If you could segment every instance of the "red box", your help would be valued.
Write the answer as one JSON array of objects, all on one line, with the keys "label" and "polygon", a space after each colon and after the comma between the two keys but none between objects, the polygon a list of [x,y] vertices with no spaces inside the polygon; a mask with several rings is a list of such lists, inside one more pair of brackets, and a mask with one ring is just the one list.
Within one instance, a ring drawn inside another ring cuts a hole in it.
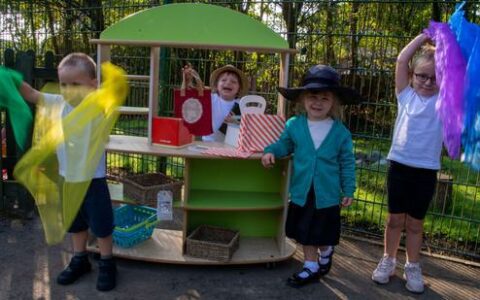
[{"label": "red box", "polygon": [[193,142],[194,137],[184,125],[182,118],[158,117],[153,117],[152,124],[152,143],[154,143],[172,147],[181,147],[185,145],[189,144]]}]

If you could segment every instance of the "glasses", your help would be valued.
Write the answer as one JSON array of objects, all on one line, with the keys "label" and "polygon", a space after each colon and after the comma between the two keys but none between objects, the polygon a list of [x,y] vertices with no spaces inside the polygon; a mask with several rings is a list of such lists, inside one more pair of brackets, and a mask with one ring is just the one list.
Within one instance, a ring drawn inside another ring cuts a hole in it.
[{"label": "glasses", "polygon": [[435,83],[436,81],[436,80],[435,76],[429,76],[425,74],[418,73],[414,73],[415,76],[417,80],[423,83],[427,82],[429,80],[432,82],[430,83]]}]

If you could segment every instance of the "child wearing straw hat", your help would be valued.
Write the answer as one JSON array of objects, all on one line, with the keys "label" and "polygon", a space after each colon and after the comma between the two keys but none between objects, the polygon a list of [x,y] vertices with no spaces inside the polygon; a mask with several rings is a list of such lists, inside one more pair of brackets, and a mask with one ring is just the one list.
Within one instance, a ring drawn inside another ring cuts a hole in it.
[{"label": "child wearing straw hat", "polygon": [[[223,142],[225,138],[226,124],[227,123],[237,122],[232,116],[240,114],[238,104],[239,99],[243,96],[247,94],[249,88],[247,76],[237,68],[232,65],[226,65],[213,71],[210,77],[210,84],[212,91],[211,99],[212,103],[212,125],[213,133],[202,137],[202,141],[213,142]],[[183,72],[185,73],[187,78],[198,77],[198,74],[189,64],[183,68]]]}]

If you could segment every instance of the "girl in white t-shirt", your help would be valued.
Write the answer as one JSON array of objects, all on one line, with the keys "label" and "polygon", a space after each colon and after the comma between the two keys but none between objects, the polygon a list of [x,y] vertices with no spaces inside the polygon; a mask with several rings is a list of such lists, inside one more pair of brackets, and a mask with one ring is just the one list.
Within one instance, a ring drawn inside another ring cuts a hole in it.
[{"label": "girl in white t-shirt", "polygon": [[[210,84],[212,91],[211,102],[212,100],[212,125],[213,133],[202,137],[202,141],[213,142],[223,142],[225,138],[226,124],[227,123],[239,122],[232,117],[240,114],[238,103],[240,98],[247,94],[249,86],[247,78],[243,72],[231,65],[226,65],[213,71],[210,77]],[[182,71],[186,73],[187,77],[191,77],[195,70],[188,65]]]},{"label": "girl in white t-shirt", "polygon": [[[435,72],[434,47],[425,43],[430,39],[424,34],[420,34],[409,43],[400,53],[397,59],[395,78],[395,91],[398,102],[398,112],[393,135],[392,143],[388,157],[390,163],[387,180],[388,194],[388,206],[389,212],[386,223],[384,245],[384,255],[372,275],[372,280],[381,284],[386,284],[395,273],[396,257],[402,232],[406,230],[406,249],[407,259],[404,270],[404,277],[406,281],[406,288],[413,293],[422,293],[424,289],[424,283],[419,262],[420,251],[423,238],[423,222],[430,202],[434,194],[437,180],[437,172],[440,168],[440,159],[443,139],[441,122],[436,112],[437,101],[439,88],[436,84]],[[413,56],[412,66],[408,65]]]}]

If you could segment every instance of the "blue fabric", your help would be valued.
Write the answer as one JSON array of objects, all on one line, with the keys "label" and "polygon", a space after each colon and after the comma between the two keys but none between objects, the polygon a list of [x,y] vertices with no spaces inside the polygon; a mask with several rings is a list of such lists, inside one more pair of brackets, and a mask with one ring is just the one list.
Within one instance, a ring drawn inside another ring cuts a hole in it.
[{"label": "blue fabric", "polygon": [[464,109],[465,113],[464,120],[464,125],[462,137],[462,143],[464,151],[464,162],[477,170],[480,170],[480,66],[478,63],[480,60],[480,26],[467,21],[464,16],[463,6],[466,2],[463,2],[450,17],[449,23],[452,30],[455,33],[456,39],[462,51],[464,58],[467,63],[466,72],[464,98]]},{"label": "blue fabric", "polygon": [[338,205],[342,197],[353,197],[355,190],[355,161],[353,153],[353,145],[351,135],[347,128],[339,121],[334,122],[330,131],[319,148],[315,149],[309,130],[306,115],[303,114],[292,118],[287,121],[285,129],[281,135],[279,141],[265,148],[264,153],[272,153],[276,157],[282,157],[293,154],[293,169],[290,182],[290,197],[292,202],[303,207],[306,202],[308,192],[312,183],[315,190],[317,209]]}]

